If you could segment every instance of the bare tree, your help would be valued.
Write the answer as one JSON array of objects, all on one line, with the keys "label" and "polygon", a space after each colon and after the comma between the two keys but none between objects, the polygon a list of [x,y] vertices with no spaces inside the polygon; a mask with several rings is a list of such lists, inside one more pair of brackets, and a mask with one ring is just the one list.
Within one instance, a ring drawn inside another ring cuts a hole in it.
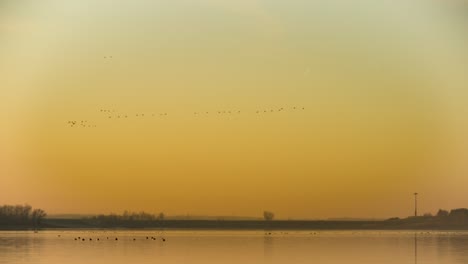
[{"label": "bare tree", "polygon": [[165,216],[163,212],[160,212],[158,216],[158,220],[162,221],[163,219],[164,221]]},{"label": "bare tree", "polygon": [[449,216],[449,212],[447,210],[439,209],[438,214],[437,212],[437,217],[447,217]]},{"label": "bare tree", "polygon": [[263,215],[265,220],[268,221],[270,221],[274,219],[274,213],[270,211],[264,211]]},{"label": "bare tree", "polygon": [[32,220],[35,225],[40,225],[42,221],[47,215],[45,211],[41,209],[34,209],[32,212]]}]

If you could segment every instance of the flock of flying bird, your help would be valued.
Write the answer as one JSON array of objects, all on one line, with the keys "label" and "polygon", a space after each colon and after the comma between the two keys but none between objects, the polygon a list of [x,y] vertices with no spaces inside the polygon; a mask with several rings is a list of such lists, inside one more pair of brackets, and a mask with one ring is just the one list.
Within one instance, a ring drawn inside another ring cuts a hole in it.
[{"label": "flock of flying bird", "polygon": [[[141,118],[168,117],[168,112],[154,113],[136,113],[134,114],[122,113],[112,109],[100,109],[99,112],[104,115],[105,118],[110,119],[122,119],[137,118]],[[199,111],[193,112],[194,117],[195,116],[220,115],[239,115],[245,113],[240,110],[219,110],[215,111]],[[278,108],[257,110],[254,112],[244,112],[247,113],[254,113],[258,115],[263,114],[278,113],[290,111],[304,111],[306,107],[298,107],[294,107],[286,108],[282,107]],[[96,124],[92,123],[87,120],[75,121],[77,120],[70,120],[66,123],[71,127],[84,128],[93,128],[97,127]]]}]

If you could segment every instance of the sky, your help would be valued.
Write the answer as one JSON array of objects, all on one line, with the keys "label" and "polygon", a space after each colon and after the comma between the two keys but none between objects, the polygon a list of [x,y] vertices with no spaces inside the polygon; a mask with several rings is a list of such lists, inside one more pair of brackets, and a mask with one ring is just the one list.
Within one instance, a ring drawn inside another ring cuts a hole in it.
[{"label": "sky", "polygon": [[311,219],[341,217],[371,218],[404,217],[413,214],[413,192],[419,192],[420,213],[468,206],[466,187],[468,183],[468,49],[468,5],[462,1],[443,1],[235,0],[110,1],[0,0],[0,204],[27,204],[44,209],[50,214],[119,213],[125,210],[184,215],[261,216],[264,210],[273,211],[279,219]]}]

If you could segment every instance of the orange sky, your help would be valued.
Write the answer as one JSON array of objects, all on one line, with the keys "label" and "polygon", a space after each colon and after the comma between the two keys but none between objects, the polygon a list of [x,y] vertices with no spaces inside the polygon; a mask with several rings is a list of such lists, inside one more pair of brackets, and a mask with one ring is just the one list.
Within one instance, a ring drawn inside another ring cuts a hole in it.
[{"label": "orange sky", "polygon": [[[412,214],[412,192],[420,192],[421,212],[434,212],[439,208],[468,207],[464,187],[467,183],[467,82],[466,19],[451,10],[449,6],[398,2],[386,4],[362,0],[360,5],[336,1],[227,1],[217,0],[137,1],[32,1],[1,1],[0,13],[0,204],[28,203],[52,213],[103,213],[142,210],[169,214],[261,216],[263,210],[271,210],[280,218],[371,217],[406,216]],[[85,120],[93,127],[69,126],[69,120]],[[111,118],[100,109],[114,110]]]}]

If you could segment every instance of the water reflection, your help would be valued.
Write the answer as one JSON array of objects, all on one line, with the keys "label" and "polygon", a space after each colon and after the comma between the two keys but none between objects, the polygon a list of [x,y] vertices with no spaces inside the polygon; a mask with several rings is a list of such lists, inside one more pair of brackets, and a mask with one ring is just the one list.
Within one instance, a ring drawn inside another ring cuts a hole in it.
[{"label": "water reflection", "polygon": [[417,264],[417,256],[418,252],[417,251],[418,247],[417,242],[418,238],[417,237],[417,233],[415,233],[414,236],[414,263]]},{"label": "water reflection", "polygon": [[[353,264],[377,263],[384,264],[396,263],[455,264],[468,263],[468,232],[435,232],[359,231],[284,232],[244,231],[167,231],[163,235],[157,231],[142,231],[47,231],[36,234],[29,232],[0,232],[0,263],[45,263],[49,264],[62,263],[142,263],[204,263],[308,263],[312,261],[317,263],[332,264],[342,263]],[[147,235],[158,239],[146,239]],[[78,237],[86,240],[74,240]],[[167,241],[161,240],[162,235]]]},{"label": "water reflection", "polygon": [[273,258],[273,248],[274,238],[272,235],[266,234],[263,237],[263,244],[264,260],[267,262],[271,262]]}]

